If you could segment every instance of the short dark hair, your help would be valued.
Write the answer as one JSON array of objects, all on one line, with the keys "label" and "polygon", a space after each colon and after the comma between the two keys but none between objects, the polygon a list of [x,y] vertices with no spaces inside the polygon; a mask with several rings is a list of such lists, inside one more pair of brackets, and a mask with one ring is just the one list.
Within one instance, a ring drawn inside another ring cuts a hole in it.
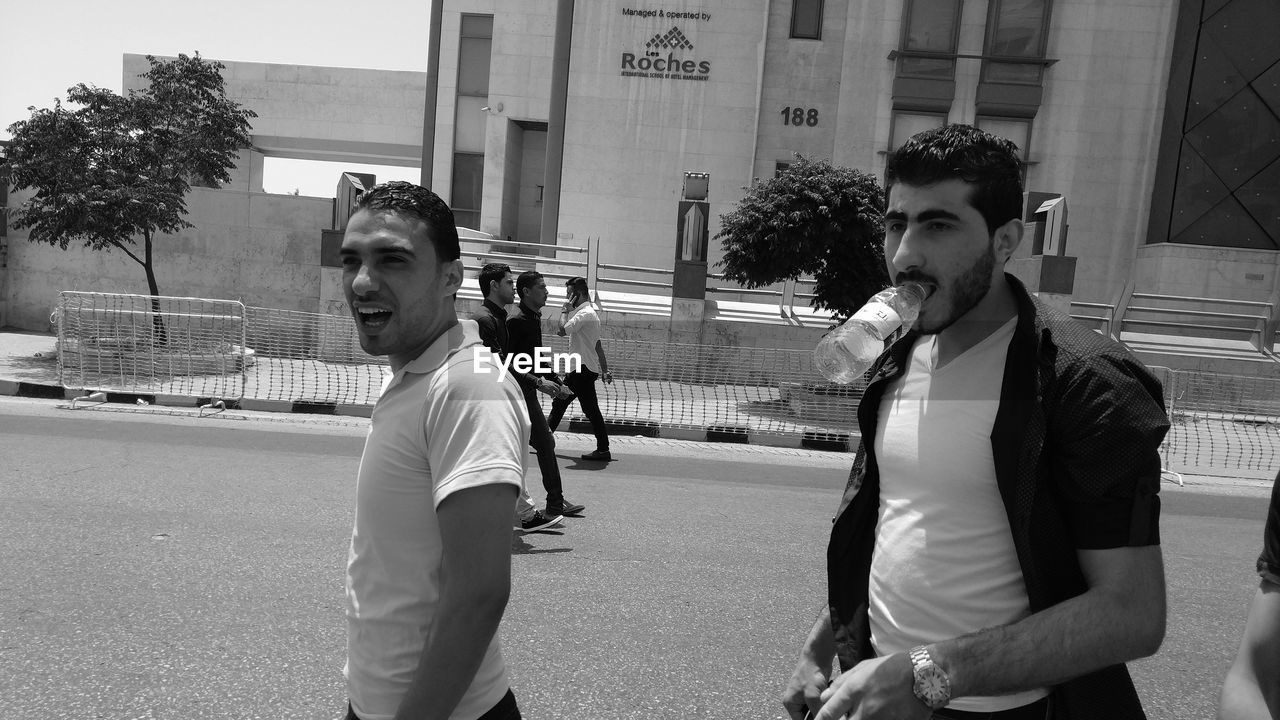
[{"label": "short dark hair", "polygon": [[391,181],[379,184],[359,195],[355,211],[388,211],[416,218],[427,224],[428,234],[440,263],[460,259],[460,246],[454,216],[447,204],[433,192],[418,185],[404,181]]},{"label": "short dark hair", "polygon": [[968,202],[983,216],[990,234],[1010,220],[1021,218],[1023,201],[1023,163],[1013,142],[968,125],[953,124],[916,134],[888,156],[886,167],[886,207],[891,188],[899,182],[919,187],[953,179],[959,179],[974,186]]},{"label": "short dark hair", "polygon": [[516,291],[519,296],[523,298],[525,291],[534,285],[544,277],[539,271],[532,270],[522,272],[517,278],[516,283]]},{"label": "short dark hair", "polygon": [[497,281],[501,281],[506,275],[511,273],[512,271],[509,265],[500,263],[488,263],[482,267],[478,280],[482,295],[487,298],[490,290],[491,283]]},{"label": "short dark hair", "polygon": [[576,289],[585,292],[589,292],[589,287],[586,278],[580,276],[576,276],[567,280],[565,284],[568,287]]}]

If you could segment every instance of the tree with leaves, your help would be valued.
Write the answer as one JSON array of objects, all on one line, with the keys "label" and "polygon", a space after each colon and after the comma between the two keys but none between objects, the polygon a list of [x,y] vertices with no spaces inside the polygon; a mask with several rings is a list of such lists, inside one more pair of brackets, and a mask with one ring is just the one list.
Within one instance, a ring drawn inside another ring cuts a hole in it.
[{"label": "tree with leaves", "polygon": [[30,108],[31,118],[11,124],[8,157],[14,189],[36,191],[13,214],[15,228],[29,228],[29,240],[66,249],[73,239],[96,251],[119,250],[143,267],[150,296],[160,295],[152,255],[156,235],[193,227],[186,219],[186,196],[193,184],[214,187],[229,181],[240,149],[250,146],[249,120],[257,114],[226,97],[221,63],[202,59],[199,54],[167,60],[146,56],[151,68],[140,76],[150,81],[146,88],[122,94],[80,83],[67,91],[68,108],[56,100],[53,109]]},{"label": "tree with leaves", "polygon": [[720,264],[726,277],[750,289],[801,277],[805,273],[815,277],[814,307],[830,310],[839,319],[847,318],[873,295],[890,284],[883,255],[884,191],[871,174],[797,156],[794,162],[772,179],[754,184],[733,211],[721,217],[721,229],[717,236],[725,252]]}]

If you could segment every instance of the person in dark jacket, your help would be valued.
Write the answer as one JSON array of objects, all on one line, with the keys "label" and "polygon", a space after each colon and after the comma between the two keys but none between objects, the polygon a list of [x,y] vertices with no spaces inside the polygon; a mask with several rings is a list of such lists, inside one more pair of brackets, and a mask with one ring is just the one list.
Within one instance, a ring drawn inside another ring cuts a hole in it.
[{"label": "person in dark jacket", "polygon": [[485,299],[481,308],[472,317],[479,326],[481,339],[492,353],[506,359],[509,373],[517,380],[524,395],[531,424],[530,446],[536,451],[543,485],[546,492],[546,510],[538,510],[533,504],[526,491],[521,493],[517,503],[517,512],[522,530],[529,532],[557,526],[564,516],[579,517],[586,507],[565,500],[562,487],[562,479],[554,453],[554,441],[541,407],[536,398],[536,389],[550,382],[531,373],[518,370],[514,357],[518,351],[512,347],[509,333],[507,306],[515,300],[514,275],[507,264],[489,263],[482,268],[478,280]]},{"label": "person in dark jacket", "polygon": [[918,281],[931,290],[913,327],[879,358],[857,413],[862,439],[830,537],[827,560],[829,602],[809,634],[782,699],[790,717],[843,718],[1137,719],[1145,716],[1124,663],[1156,652],[1165,633],[1166,598],[1159,532],[1160,443],[1169,426],[1160,384],[1126,349],[1034,299],[1003,267],[1022,239],[1022,164],[1013,143],[968,126],[953,125],[915,135],[888,158],[884,257],[894,282]]}]

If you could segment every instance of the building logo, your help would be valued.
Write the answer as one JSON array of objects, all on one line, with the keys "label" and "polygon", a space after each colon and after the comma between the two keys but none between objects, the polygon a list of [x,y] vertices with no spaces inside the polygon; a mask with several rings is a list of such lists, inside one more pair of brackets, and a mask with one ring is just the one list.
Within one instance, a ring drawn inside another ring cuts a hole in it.
[{"label": "building logo", "polygon": [[659,33],[646,43],[646,47],[651,50],[655,48],[668,49],[678,49],[693,50],[694,46],[677,27],[674,27],[665,34]]},{"label": "building logo", "polygon": [[664,33],[659,32],[646,42],[643,54],[627,52],[621,53],[621,76],[685,80],[707,80],[711,70],[711,61],[686,57],[683,51],[694,51],[694,45],[677,26]]}]

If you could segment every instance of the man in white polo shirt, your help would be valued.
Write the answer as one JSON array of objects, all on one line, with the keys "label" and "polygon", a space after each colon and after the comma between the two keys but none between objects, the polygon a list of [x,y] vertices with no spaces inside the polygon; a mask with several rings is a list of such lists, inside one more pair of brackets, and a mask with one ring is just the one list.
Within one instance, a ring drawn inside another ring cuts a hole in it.
[{"label": "man in white polo shirt", "polygon": [[529,423],[520,389],[512,379],[501,380],[496,363],[476,363],[474,349],[483,347],[474,321],[458,321],[452,300],[464,277],[453,214],[440,198],[418,185],[397,181],[376,186],[361,196],[340,248],[344,290],[365,352],[388,357],[392,371],[375,406],[358,474],[356,509],[347,573],[348,651],[346,669],[350,720],[519,720],[520,714],[506,676],[497,633],[510,592],[510,518],[522,480]]}]

